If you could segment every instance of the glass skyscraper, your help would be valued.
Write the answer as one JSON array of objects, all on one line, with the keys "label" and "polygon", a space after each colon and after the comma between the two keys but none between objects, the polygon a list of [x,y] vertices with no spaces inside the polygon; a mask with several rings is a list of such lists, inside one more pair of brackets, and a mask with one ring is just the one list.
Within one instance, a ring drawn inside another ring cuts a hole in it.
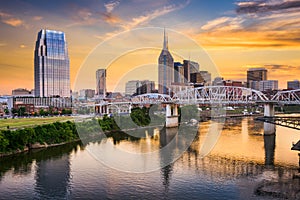
[{"label": "glass skyscraper", "polygon": [[164,30],[164,37],[163,48],[160,55],[158,59],[158,84],[159,84],[158,88],[158,92],[161,94],[170,94],[171,91],[170,90],[172,82],[174,82],[174,62],[173,58],[168,49],[168,40]]},{"label": "glass skyscraper", "polygon": [[70,71],[68,51],[67,47],[66,38],[64,32],[49,30],[42,29],[38,34],[34,54],[34,68],[35,90],[35,97],[52,97],[56,96],[65,97],[70,97]]}]

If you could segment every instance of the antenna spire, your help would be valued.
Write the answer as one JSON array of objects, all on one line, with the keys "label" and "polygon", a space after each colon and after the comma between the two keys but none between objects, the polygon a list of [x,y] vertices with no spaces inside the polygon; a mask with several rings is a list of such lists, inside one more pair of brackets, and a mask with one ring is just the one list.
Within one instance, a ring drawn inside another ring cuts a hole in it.
[{"label": "antenna spire", "polygon": [[168,50],[168,38],[164,27],[164,39],[163,48],[164,50]]}]

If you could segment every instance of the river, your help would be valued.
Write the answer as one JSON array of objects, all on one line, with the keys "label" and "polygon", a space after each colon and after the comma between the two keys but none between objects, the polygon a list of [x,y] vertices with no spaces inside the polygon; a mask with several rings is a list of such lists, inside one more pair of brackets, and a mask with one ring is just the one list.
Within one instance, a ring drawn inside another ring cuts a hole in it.
[{"label": "river", "polygon": [[[115,169],[95,158],[92,151],[103,148],[111,158],[117,157],[118,148],[129,152],[135,149],[142,151],[146,148],[156,150],[165,145],[164,143],[169,139],[170,134],[163,132],[157,134],[157,129],[140,130],[147,136],[138,140],[133,140],[129,138],[124,138],[117,141],[113,138],[104,138],[100,141],[87,144],[77,143],[37,150],[8,157],[0,158],[0,199],[268,199],[281,198],[300,199],[300,184],[299,179],[293,179],[293,175],[298,172],[299,164],[298,152],[290,151],[292,142],[297,142],[300,138],[300,132],[292,129],[276,126],[276,136],[264,136],[263,123],[249,118],[236,118],[226,120],[216,144],[210,153],[202,159],[200,150],[205,136],[202,131],[210,122],[201,122],[198,133],[189,148],[174,162],[159,169],[149,171],[145,173],[133,173]],[[122,159],[128,159],[128,165],[138,166],[142,163],[147,164],[148,160],[138,161],[123,157]],[[167,159],[160,153],[151,160],[160,160]]]}]

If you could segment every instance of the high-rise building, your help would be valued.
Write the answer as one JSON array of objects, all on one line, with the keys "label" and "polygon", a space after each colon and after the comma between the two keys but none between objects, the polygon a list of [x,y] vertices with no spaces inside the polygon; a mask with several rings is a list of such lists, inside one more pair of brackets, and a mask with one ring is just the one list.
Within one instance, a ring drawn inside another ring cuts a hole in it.
[{"label": "high-rise building", "polygon": [[267,91],[278,90],[278,80],[267,80],[263,81],[259,81],[259,91]]},{"label": "high-rise building", "polygon": [[257,84],[253,84],[250,82],[257,81],[263,81],[267,80],[267,70],[264,68],[251,68],[247,70],[247,86],[250,88],[255,89],[257,89],[250,86],[254,85],[253,86]]},{"label": "high-rise building", "polygon": [[155,89],[155,83],[154,81],[144,80],[130,80],[132,81],[128,81],[125,86],[125,94],[126,96],[137,95],[148,93],[152,93]]},{"label": "high-rise building", "polygon": [[137,95],[149,93],[152,93],[155,89],[155,83],[154,81],[144,80],[142,81],[140,81],[139,87],[137,89]]},{"label": "high-rise building", "polygon": [[190,67],[190,73],[195,73],[199,71],[199,63],[198,63],[194,61],[190,61],[189,59]]},{"label": "high-rise building", "polygon": [[196,73],[199,72],[199,64],[196,62],[188,60],[183,60],[184,74],[185,83],[187,83],[191,82],[190,77],[192,73]]},{"label": "high-rise building", "polygon": [[212,83],[213,86],[224,86],[225,82],[224,84],[224,78],[222,77],[216,77]]},{"label": "high-rise building", "polygon": [[292,90],[300,89],[300,81],[299,80],[295,80],[293,81],[288,81],[287,84],[287,89],[294,89]]},{"label": "high-rise building", "polygon": [[91,89],[83,89],[79,91],[80,97],[87,99],[88,98],[93,98],[95,95],[95,90]]},{"label": "high-rise building", "polygon": [[182,63],[178,62],[174,62],[174,83],[184,83],[184,68]]},{"label": "high-rise building", "polygon": [[35,97],[53,97],[57,96],[64,97],[70,97],[70,72],[69,59],[66,38],[64,32],[42,29],[38,34],[34,54],[34,68],[35,90]]},{"label": "high-rise building", "polygon": [[158,62],[158,84],[159,84],[158,88],[158,92],[162,94],[168,94],[172,91],[170,91],[171,85],[174,80],[174,62],[173,58],[168,49],[168,39],[164,30],[164,37],[163,48],[159,57]]},{"label": "high-rise building", "polygon": [[98,69],[96,72],[96,94],[100,96],[105,97],[106,95],[106,69]]},{"label": "high-rise building", "polygon": [[195,84],[210,85],[211,85],[211,74],[207,71],[198,71],[200,72],[192,73],[191,74],[191,82]]}]

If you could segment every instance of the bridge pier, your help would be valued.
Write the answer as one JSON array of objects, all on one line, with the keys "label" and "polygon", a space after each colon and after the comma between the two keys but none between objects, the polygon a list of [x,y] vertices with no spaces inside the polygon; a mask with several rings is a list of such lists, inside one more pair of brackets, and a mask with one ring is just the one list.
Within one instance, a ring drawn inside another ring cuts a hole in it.
[{"label": "bridge pier", "polygon": [[[264,105],[264,117],[274,117],[275,114],[274,105],[273,103],[267,103],[265,104]],[[264,135],[274,135],[276,132],[276,126],[273,124],[264,122]]]},{"label": "bridge pier", "polygon": [[178,125],[178,105],[176,104],[166,104],[166,127],[169,128],[174,127],[178,127],[179,123]]}]

